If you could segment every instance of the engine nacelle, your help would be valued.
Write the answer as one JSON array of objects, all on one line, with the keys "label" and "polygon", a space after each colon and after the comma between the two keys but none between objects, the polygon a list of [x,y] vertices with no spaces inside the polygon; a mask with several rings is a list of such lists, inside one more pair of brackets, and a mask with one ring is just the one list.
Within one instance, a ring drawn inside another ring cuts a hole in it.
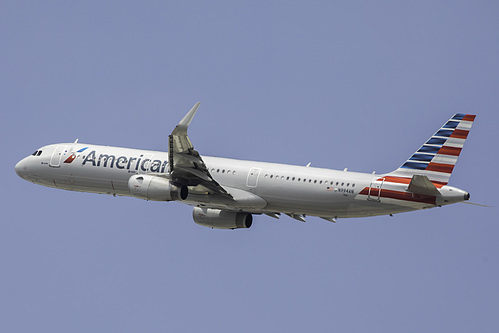
[{"label": "engine nacelle", "polygon": [[188,195],[188,188],[184,185],[178,186],[173,184],[167,179],[161,177],[150,175],[134,175],[129,178],[128,185],[130,194],[135,197],[147,200],[160,201],[168,201],[185,200]]},{"label": "engine nacelle", "polygon": [[252,215],[248,213],[228,211],[224,210],[207,208],[195,207],[193,210],[193,218],[196,223],[202,226],[213,228],[222,229],[250,228],[252,224]]}]

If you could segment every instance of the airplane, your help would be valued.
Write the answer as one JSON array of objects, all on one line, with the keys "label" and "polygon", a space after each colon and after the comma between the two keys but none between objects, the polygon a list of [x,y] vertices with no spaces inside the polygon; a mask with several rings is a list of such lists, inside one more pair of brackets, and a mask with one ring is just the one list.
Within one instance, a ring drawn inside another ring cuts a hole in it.
[{"label": "airplane", "polygon": [[332,222],[342,218],[351,218],[393,214],[443,206],[469,200],[470,193],[447,184],[471,128],[475,115],[458,113],[453,116],[396,170],[384,174],[366,173],[302,166],[202,156],[196,151],[187,134],[187,130],[201,103],[196,103],[168,137],[168,152],[124,148],[80,143],[61,143],[44,146],[16,164],[15,171],[21,178],[36,184],[59,189],[133,197],[146,200],[161,201],[177,201],[193,206],[193,219],[197,224],[207,227],[221,229],[250,228],[255,214],[278,218],[283,214],[304,223],[307,216],[314,216]]}]

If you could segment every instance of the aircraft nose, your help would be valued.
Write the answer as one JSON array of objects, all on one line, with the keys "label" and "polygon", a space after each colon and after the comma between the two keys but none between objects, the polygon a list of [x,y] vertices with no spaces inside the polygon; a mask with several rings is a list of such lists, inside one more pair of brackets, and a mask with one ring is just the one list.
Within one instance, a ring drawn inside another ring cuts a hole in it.
[{"label": "aircraft nose", "polygon": [[17,163],[15,166],[15,171],[19,177],[23,178],[24,180],[27,171],[27,167],[26,158]]}]

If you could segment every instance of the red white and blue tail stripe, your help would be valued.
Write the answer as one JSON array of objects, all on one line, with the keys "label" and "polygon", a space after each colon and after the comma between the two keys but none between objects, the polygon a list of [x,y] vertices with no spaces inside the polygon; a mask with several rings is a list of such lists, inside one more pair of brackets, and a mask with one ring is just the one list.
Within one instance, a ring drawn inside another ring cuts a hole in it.
[{"label": "red white and blue tail stripe", "polygon": [[406,178],[410,178],[414,175],[426,175],[434,184],[443,185],[447,184],[472,125],[476,116],[469,114],[459,114],[455,115],[440,128],[433,136],[398,169],[388,174],[387,176]]}]

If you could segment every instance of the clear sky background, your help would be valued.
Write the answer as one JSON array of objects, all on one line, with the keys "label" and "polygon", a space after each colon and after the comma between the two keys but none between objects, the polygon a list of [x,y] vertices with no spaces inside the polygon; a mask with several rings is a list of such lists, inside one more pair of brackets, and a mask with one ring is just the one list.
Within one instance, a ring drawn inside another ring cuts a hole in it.
[{"label": "clear sky background", "polygon": [[257,215],[251,229],[230,231],[208,229],[193,223],[190,206],[51,189],[25,182],[14,173],[14,163],[46,144],[73,141],[167,151],[167,135],[197,100],[203,102],[188,132],[200,154],[313,166],[364,172],[388,172],[398,167],[455,112],[478,114],[449,184],[469,191],[473,202],[497,206],[499,103],[499,3],[495,1],[89,1],[1,1],[0,6],[0,93],[3,190],[0,195],[0,332],[497,332],[499,328],[499,209],[460,204],[412,213],[360,219],[343,219],[334,224],[312,217],[304,224],[286,217],[277,220]]}]

